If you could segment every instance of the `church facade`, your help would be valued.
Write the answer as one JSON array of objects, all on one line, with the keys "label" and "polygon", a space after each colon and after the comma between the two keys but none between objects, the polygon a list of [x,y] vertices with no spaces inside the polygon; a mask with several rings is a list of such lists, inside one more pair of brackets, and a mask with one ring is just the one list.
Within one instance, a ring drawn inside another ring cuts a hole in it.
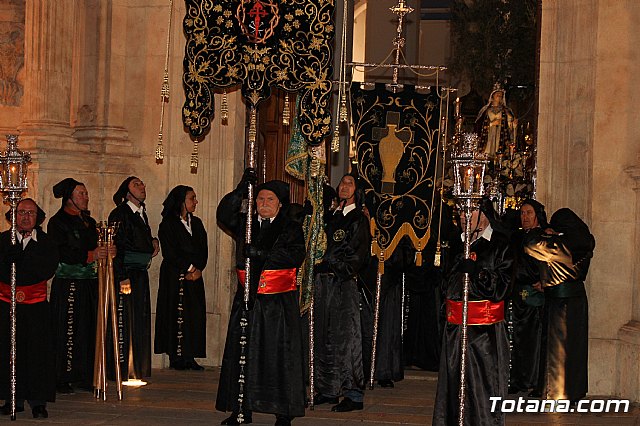
[{"label": "church facade", "polygon": [[[113,207],[111,197],[124,177],[135,174],[147,184],[147,203],[152,229],[157,230],[163,198],[177,183],[193,186],[200,201],[197,211],[209,233],[210,263],[204,274],[207,296],[207,365],[220,365],[231,299],[235,288],[231,239],[216,226],[215,211],[219,200],[236,185],[244,167],[245,107],[238,91],[228,94],[229,117],[224,125],[216,115],[210,131],[200,143],[198,173],[191,172],[190,159],[193,145],[183,127],[181,112],[184,96],[181,78],[185,42],[181,23],[186,12],[184,2],[174,0],[168,49],[169,0],[71,0],[67,1],[13,0],[0,5],[0,45],[3,49],[0,82],[0,128],[4,134],[19,133],[19,148],[32,152],[29,195],[38,201],[50,218],[60,205],[53,197],[51,186],[67,175],[85,183],[89,191],[92,216],[102,221]],[[598,242],[586,285],[590,304],[589,392],[593,395],[614,395],[640,402],[640,132],[640,79],[636,71],[640,66],[639,43],[640,3],[621,0],[543,0],[540,57],[537,196],[550,213],[562,207],[572,207],[590,226]],[[170,97],[164,105],[163,140],[165,155],[163,162],[155,161],[161,113],[161,90],[167,54]],[[150,270],[152,300],[155,306],[160,259],[155,259]],[[153,367],[167,366],[168,361],[157,355]]]}]

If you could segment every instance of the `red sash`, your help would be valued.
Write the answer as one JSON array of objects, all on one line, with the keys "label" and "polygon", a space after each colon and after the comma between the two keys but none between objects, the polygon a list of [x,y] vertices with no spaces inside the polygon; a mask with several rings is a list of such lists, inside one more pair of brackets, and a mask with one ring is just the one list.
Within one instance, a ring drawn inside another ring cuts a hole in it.
[{"label": "red sash", "polygon": [[[287,292],[297,290],[296,281],[296,268],[290,268],[292,269],[274,270],[265,270],[261,273],[258,286],[258,294],[274,294]],[[240,282],[244,287],[245,277],[245,270],[237,269],[237,274]]]},{"label": "red sash", "polygon": [[[33,304],[43,302],[47,300],[47,280],[28,286],[20,286],[16,287],[16,302],[19,304]],[[11,285],[1,282],[0,283],[0,300],[11,304]]]},{"label": "red sash", "polygon": [[[492,302],[485,299],[480,301],[469,301],[467,314],[468,325],[488,325],[497,323],[504,320],[504,301]],[[449,323],[461,325],[462,321],[463,302],[459,301],[447,300],[446,304],[447,320]]]}]

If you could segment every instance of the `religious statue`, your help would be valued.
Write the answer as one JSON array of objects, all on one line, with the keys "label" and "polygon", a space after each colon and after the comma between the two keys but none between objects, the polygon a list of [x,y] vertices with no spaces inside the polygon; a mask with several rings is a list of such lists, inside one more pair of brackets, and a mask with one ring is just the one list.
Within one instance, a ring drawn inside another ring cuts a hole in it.
[{"label": "religious statue", "polygon": [[512,110],[507,107],[505,99],[505,91],[499,83],[496,83],[490,95],[488,103],[481,109],[476,119],[475,127],[480,139],[479,149],[493,159],[497,154],[506,152],[509,146],[515,148],[516,138],[517,120],[514,115]]}]

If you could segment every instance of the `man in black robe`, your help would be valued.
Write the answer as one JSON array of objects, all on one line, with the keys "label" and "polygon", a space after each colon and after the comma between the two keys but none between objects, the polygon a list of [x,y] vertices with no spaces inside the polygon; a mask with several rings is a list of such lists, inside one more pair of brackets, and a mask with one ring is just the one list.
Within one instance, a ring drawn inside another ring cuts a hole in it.
[{"label": "man in black robe", "polygon": [[5,403],[0,409],[3,415],[11,414],[10,367],[10,347],[11,265],[14,261],[16,265],[16,412],[24,412],[24,401],[28,400],[34,418],[47,418],[46,401],[55,402],[55,369],[53,347],[53,340],[50,327],[50,312],[47,297],[47,281],[54,275],[58,262],[57,246],[41,228],[45,215],[32,199],[28,198],[18,202],[16,221],[17,233],[15,246],[11,242],[11,231],[6,231],[0,234],[0,349],[0,399],[4,399]]},{"label": "man in black robe", "polygon": [[[498,410],[491,412],[491,396],[506,397],[508,385],[509,347],[507,331],[504,319],[504,300],[508,294],[511,275],[512,259],[507,238],[493,229],[486,214],[476,210],[471,217],[471,259],[465,259],[460,255],[453,265],[446,289],[447,322],[444,332],[441,359],[433,418],[433,425],[457,425],[459,420],[459,400],[464,272],[470,275],[466,360],[466,388],[464,425],[504,424],[504,415]],[[461,218],[463,227],[466,219],[463,214]]]},{"label": "man in black robe", "polygon": [[542,233],[547,226],[547,219],[543,204],[529,198],[523,202],[520,209],[521,222],[522,228],[513,233],[511,240],[515,259],[513,271],[512,317],[513,321],[513,329],[510,378],[509,383],[509,394],[532,390],[529,396],[536,397],[542,396],[538,383],[542,336],[542,320],[544,300],[544,296],[540,281],[540,275],[538,262],[524,252],[524,241]]},{"label": "man in black robe", "polygon": [[57,393],[74,393],[71,383],[76,382],[84,389],[92,389],[93,377],[97,307],[97,279],[96,260],[107,258],[107,247],[98,247],[98,234],[95,221],[90,215],[88,208],[89,196],[85,185],[72,178],[66,178],[53,186],[54,198],[62,198],[62,206],[49,221],[47,228],[48,234],[58,247],[60,260],[51,288],[52,329],[55,337],[56,371]]},{"label": "man in black robe", "polygon": [[151,313],[148,269],[152,258],[159,253],[159,240],[153,237],[145,209],[146,189],[145,184],[137,177],[131,176],[124,180],[114,195],[113,200],[117,207],[111,211],[108,220],[110,224],[118,224],[114,240],[117,251],[113,264],[115,280],[119,285],[118,299],[120,352],[122,376],[123,380],[132,379],[142,379],[151,375]]},{"label": "man in black robe", "polygon": [[[236,242],[237,289],[232,305],[222,364],[216,404],[216,409],[220,411],[231,411],[232,415],[220,424],[229,425],[252,422],[252,411],[276,414],[276,425],[289,425],[293,417],[304,417],[305,397],[302,332],[296,283],[296,270],[302,263],[306,254],[303,230],[299,223],[292,220],[287,211],[289,200],[289,184],[276,180],[264,183],[256,188],[256,213],[252,219],[251,245],[245,243],[246,213],[242,213],[242,203],[249,182],[256,182],[255,171],[247,169],[238,187],[221,200],[217,210],[218,223]],[[248,256],[251,260],[250,279],[250,296],[247,311],[244,300],[245,260]],[[241,407],[239,402],[240,386],[241,341],[246,341],[245,349],[244,384]],[[240,322],[246,320],[248,324],[243,332]]]},{"label": "man in black robe", "polygon": [[[370,257],[370,236],[368,222],[362,210],[361,194],[357,189],[356,176],[344,175],[341,180],[337,190],[339,205],[326,222],[327,247],[321,263],[315,269],[316,275],[314,283],[315,323],[315,387],[314,404],[333,403],[332,411],[343,412],[363,409],[364,388],[365,384],[362,349],[363,345],[357,276],[368,264]],[[343,400],[338,403],[339,396],[344,396]]]},{"label": "man in black robe", "polygon": [[157,299],[154,350],[157,354],[165,353],[169,355],[171,368],[178,370],[204,370],[194,359],[206,357],[206,316],[205,291],[202,271],[206,266],[208,258],[207,234],[201,220],[193,214],[198,203],[194,189],[184,185],[179,185],[173,188],[163,203],[162,220],[159,227],[158,235],[160,239],[163,258],[161,266]]},{"label": "man in black robe", "polygon": [[588,389],[588,303],[584,284],[595,246],[595,240],[588,227],[574,212],[564,207],[553,214],[545,233],[533,235],[525,243],[525,252],[537,260],[541,261],[541,281],[545,297],[544,322],[546,326],[546,352],[543,356],[541,369],[544,375],[544,384],[542,397],[546,399],[565,399],[575,403],[586,396]]}]

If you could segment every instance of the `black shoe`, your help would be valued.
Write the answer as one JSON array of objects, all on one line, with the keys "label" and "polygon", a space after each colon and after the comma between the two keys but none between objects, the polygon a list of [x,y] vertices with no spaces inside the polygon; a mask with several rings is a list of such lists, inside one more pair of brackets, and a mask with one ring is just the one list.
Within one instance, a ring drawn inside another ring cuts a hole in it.
[{"label": "black shoe", "polygon": [[276,419],[275,426],[290,426],[291,424],[291,418],[290,418],[286,416],[276,415]]},{"label": "black shoe", "polygon": [[[220,423],[222,425],[239,425],[238,418],[238,413],[232,413],[232,415],[227,418]],[[252,423],[252,418],[251,414],[246,414],[243,416],[243,420],[242,424],[248,424]]]},{"label": "black shoe", "polygon": [[383,379],[385,380],[378,380],[378,385],[382,388],[394,388],[394,384],[393,380],[387,379]]},{"label": "black shoe", "polygon": [[320,394],[316,394],[314,397],[314,407],[315,405],[328,404],[326,403],[333,404],[337,404],[339,400],[338,401],[338,397],[330,397]]},{"label": "black shoe", "polygon": [[60,394],[73,394],[75,393],[70,383],[64,382],[63,383],[59,383],[56,387],[56,392]]},{"label": "black shoe", "polygon": [[205,369],[194,360],[192,360],[189,364],[189,369],[196,371],[200,371],[204,370]]},{"label": "black shoe", "polygon": [[347,397],[345,397],[340,403],[331,408],[331,411],[336,412],[348,412],[356,410],[363,410],[363,402],[356,402]]},{"label": "black shoe", "polygon": [[508,394],[517,394],[522,391],[521,390],[515,386],[511,385],[508,388]]},{"label": "black shoe", "polygon": [[530,392],[529,392],[528,396],[534,398],[540,398],[542,397],[542,393],[540,390],[534,389]]},{"label": "black shoe", "polygon": [[179,360],[171,361],[170,364],[169,368],[177,370],[185,370],[187,367],[184,360],[182,359],[177,359]]},{"label": "black shoe", "polygon": [[48,413],[44,405],[38,405],[32,408],[33,419],[34,418],[48,418]]},{"label": "black shoe", "polygon": [[[5,404],[0,407],[0,412],[4,415],[11,415],[11,405],[9,401],[8,400]],[[17,406],[16,405],[15,410],[16,413],[25,411],[24,410],[24,406]]]}]

